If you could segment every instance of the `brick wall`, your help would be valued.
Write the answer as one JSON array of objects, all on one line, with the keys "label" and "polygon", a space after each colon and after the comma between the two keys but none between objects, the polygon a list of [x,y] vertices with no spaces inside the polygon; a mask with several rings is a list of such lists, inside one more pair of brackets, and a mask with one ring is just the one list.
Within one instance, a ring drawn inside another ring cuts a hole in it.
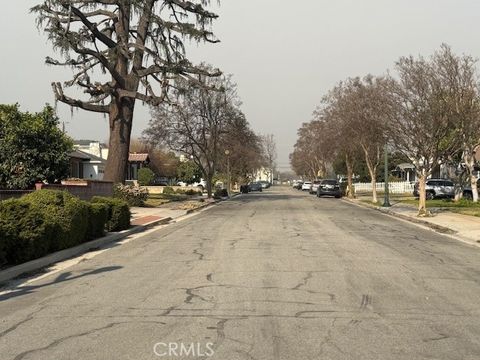
[{"label": "brick wall", "polygon": [[36,190],[45,189],[67,191],[73,195],[78,197],[83,200],[90,200],[94,196],[98,196],[113,197],[113,182],[87,180],[78,182],[68,181],[61,184],[44,184],[42,183],[36,184]]}]

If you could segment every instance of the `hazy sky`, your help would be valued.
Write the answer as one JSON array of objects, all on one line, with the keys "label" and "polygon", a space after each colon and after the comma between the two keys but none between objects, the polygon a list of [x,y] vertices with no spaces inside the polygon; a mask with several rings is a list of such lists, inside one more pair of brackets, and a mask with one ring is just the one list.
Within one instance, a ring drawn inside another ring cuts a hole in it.
[{"label": "hazy sky", "polygon": [[[402,55],[429,55],[444,42],[450,44],[456,52],[480,57],[480,1],[475,0],[273,0],[223,0],[220,7],[212,6],[221,16],[214,26],[214,30],[223,43],[214,45],[199,45],[190,50],[191,57],[197,62],[206,61],[235,76],[243,103],[243,110],[255,130],[261,133],[273,133],[277,141],[280,168],[288,168],[288,156],[296,140],[296,132],[302,122],[310,120],[313,111],[323,95],[337,82],[350,76],[362,76],[368,73],[381,74],[392,68],[395,61]],[[0,103],[20,103],[23,110],[36,111],[41,109],[46,102],[54,103],[49,82],[68,80],[68,71],[44,65],[44,57],[54,54],[44,35],[37,31],[34,16],[27,10],[41,0],[4,1],[0,14]],[[107,120],[97,114],[74,110],[73,119],[67,106],[59,104],[59,116],[65,121],[68,134],[77,139],[107,139],[108,127]],[[140,134],[150,119],[148,110],[138,105],[135,116],[134,135]]]}]

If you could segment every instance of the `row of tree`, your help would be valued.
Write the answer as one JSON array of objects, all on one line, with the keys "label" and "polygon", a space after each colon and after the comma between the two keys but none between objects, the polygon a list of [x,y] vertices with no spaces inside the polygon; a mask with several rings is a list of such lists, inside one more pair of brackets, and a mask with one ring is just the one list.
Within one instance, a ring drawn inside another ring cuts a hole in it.
[{"label": "row of tree", "polygon": [[[245,183],[259,170],[263,167],[272,166],[275,160],[275,144],[272,136],[263,137],[256,134],[251,128],[245,116],[240,108],[241,104],[234,84],[230,76],[219,77],[199,77],[199,85],[180,84],[179,88],[172,92],[172,101],[163,103],[152,107],[152,118],[148,128],[144,132],[145,141],[158,149],[166,147],[174,152],[183,154],[198,167],[207,185],[207,192],[211,197],[214,180],[219,174],[223,175],[225,181]],[[205,65],[205,72],[210,72],[210,68]]]},{"label": "row of tree", "polygon": [[372,202],[377,202],[376,183],[384,148],[399,154],[414,165],[419,183],[419,215],[427,215],[425,181],[440,164],[447,167],[450,177],[456,179],[458,198],[465,183],[471,184],[474,201],[478,201],[475,152],[480,142],[480,91],[475,59],[470,56],[454,54],[449,46],[443,45],[430,57],[402,57],[396,62],[394,75],[350,78],[337,84],[322,100],[311,122],[304,124],[298,133],[299,137],[291,157],[291,165],[298,174],[313,177],[325,173],[328,166],[341,159],[345,165],[348,182],[347,191],[348,196],[353,196],[353,176],[356,162],[361,154],[368,170],[373,188]]}]

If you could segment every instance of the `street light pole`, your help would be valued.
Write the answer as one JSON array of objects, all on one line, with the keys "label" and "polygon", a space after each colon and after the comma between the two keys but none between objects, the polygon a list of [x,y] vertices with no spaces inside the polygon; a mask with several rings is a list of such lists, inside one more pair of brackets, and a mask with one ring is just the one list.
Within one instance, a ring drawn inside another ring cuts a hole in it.
[{"label": "street light pole", "polygon": [[227,150],[225,150],[225,154],[227,157],[227,189],[228,195],[230,198],[231,192],[231,182],[230,167],[230,163],[229,158],[230,152],[227,148]]},{"label": "street light pole", "polygon": [[384,158],[385,164],[384,162],[385,169],[384,174],[385,180],[384,199],[383,207],[391,207],[391,205],[389,199],[389,183],[388,179],[389,175],[388,166],[388,146],[389,145],[385,144],[384,149]]}]

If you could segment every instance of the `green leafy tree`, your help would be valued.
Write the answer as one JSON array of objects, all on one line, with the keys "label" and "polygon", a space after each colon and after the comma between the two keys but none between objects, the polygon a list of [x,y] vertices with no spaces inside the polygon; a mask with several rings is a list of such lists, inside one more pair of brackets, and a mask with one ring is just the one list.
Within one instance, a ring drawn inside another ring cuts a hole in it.
[{"label": "green leafy tree", "polygon": [[197,164],[196,164],[192,161],[185,161],[187,162],[183,162],[178,166],[177,171],[177,176],[178,180],[182,181],[188,184],[189,184],[200,181],[202,174],[201,170]]},{"label": "green leafy tree", "polygon": [[147,186],[151,184],[155,178],[155,174],[151,169],[147,168],[142,168],[138,170],[138,181],[141,186]]},{"label": "green leafy tree", "polygon": [[46,181],[51,183],[67,177],[69,170],[69,153],[73,148],[72,140],[63,133],[58,127],[58,120],[52,107],[47,105],[40,113],[20,112],[18,105],[0,105],[0,188],[15,189],[24,189],[31,188],[36,181]]}]

